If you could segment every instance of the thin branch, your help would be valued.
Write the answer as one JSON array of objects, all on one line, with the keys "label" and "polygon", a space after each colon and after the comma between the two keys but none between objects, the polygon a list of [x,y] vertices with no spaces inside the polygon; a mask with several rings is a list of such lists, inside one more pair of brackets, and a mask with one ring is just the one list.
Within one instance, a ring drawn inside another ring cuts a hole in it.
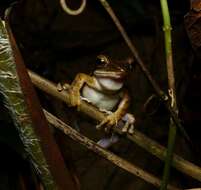
[{"label": "thin branch", "polygon": [[[45,110],[44,111],[44,112],[49,123],[60,130],[65,134],[69,136],[70,138],[83,145],[90,150],[98,154],[107,160],[111,162],[117,166],[138,177],[153,185],[157,187],[159,187],[161,183],[160,179],[145,171],[127,161],[112,153],[104,149],[98,145],[96,143],[85,136],[81,134],[60,120]],[[168,189],[173,190],[179,190],[179,188],[174,187],[170,185],[168,185]]]},{"label": "thin branch", "polygon": [[159,86],[153,78],[151,74],[145,65],[140,57],[138,52],[136,48],[133,44],[131,40],[125,30],[109,4],[106,0],[99,0],[102,5],[108,13],[122,36],[125,42],[129,48],[134,57],[136,58],[137,62],[141,69],[144,74],[145,75],[157,94],[164,103],[166,107],[169,111],[172,118],[177,127],[178,127],[185,138],[191,145],[192,143],[188,135],[183,127],[180,122],[180,120],[177,113],[171,106],[168,96],[161,90]]},{"label": "thin branch", "polygon": [[[129,139],[134,142],[147,151],[162,160],[164,160],[166,156],[166,150],[165,148],[136,130],[135,130],[134,134],[125,136]],[[34,85],[43,91],[51,95],[68,104],[69,104],[69,97],[67,92],[66,91],[58,92],[56,85],[52,82],[51,82],[44,78],[36,74],[29,70],[29,74],[32,81]],[[173,167],[186,174],[201,182],[201,168],[185,160],[181,157],[175,154],[174,154],[172,163]],[[102,121],[105,116],[105,114],[101,112],[91,105],[87,104],[85,101],[81,101],[80,110],[80,111],[84,113],[90,117],[98,121]],[[122,133],[115,128],[114,131],[120,134]]]}]

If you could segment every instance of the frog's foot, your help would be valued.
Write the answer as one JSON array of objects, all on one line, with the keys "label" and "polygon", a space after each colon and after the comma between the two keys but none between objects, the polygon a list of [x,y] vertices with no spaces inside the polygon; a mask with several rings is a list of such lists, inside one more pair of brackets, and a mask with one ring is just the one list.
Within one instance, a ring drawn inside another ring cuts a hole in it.
[{"label": "frog's foot", "polygon": [[61,83],[58,83],[57,86],[57,91],[61,92],[62,90],[63,92],[63,87]]},{"label": "frog's foot", "polygon": [[122,128],[122,132],[125,133],[133,134],[134,132],[134,128],[135,118],[132,114],[129,113],[125,114],[125,116],[121,119],[126,122],[125,123],[125,124]]},{"label": "frog's foot", "polygon": [[69,102],[69,106],[73,107],[77,106],[78,110],[79,110],[80,105],[81,101],[81,99],[80,95],[79,90],[77,90],[73,88],[71,88],[71,86],[69,84],[65,83],[61,84],[63,83],[58,83],[57,86],[57,90],[60,92],[64,90],[67,92],[68,92],[69,100],[70,104]]},{"label": "frog's foot", "polygon": [[57,90],[60,92],[64,90],[68,90],[70,87],[70,85],[66,83],[61,83],[60,81],[57,85]]},{"label": "frog's foot", "polygon": [[98,129],[100,129],[104,126],[106,126],[105,129],[106,132],[109,132],[113,126],[117,126],[118,120],[119,120],[118,116],[114,113],[113,113],[109,115],[108,115],[102,122],[95,127]]},{"label": "frog's foot", "polygon": [[129,123],[128,120],[123,127],[122,129],[122,133],[126,133],[133,134],[134,132],[134,125]]},{"label": "frog's foot", "polygon": [[113,133],[111,136],[100,139],[97,143],[97,144],[103,148],[107,148],[106,149],[110,147],[114,144],[118,142],[119,140],[119,136],[118,135]]}]

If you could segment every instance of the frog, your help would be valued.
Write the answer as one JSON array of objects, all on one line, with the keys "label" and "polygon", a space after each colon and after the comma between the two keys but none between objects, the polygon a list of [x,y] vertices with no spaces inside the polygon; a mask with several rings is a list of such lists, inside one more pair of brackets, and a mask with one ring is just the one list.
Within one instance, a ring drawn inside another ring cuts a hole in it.
[{"label": "frog", "polygon": [[125,125],[122,128],[122,132],[125,133],[127,132],[131,134],[134,132],[134,116],[128,113],[128,108],[130,104],[130,97],[128,92],[124,86],[125,80],[129,72],[132,68],[133,63],[133,59],[129,58],[123,61],[115,61],[110,58],[106,55],[101,54],[97,56],[96,63],[96,68],[91,75],[83,73],[78,73],[70,86],[66,87],[66,89],[64,84],[63,89],[67,90],[69,94],[70,105],[75,106],[79,109],[80,104],[82,100],[86,101],[96,107],[102,112],[107,113],[107,116],[95,127],[98,129],[104,128],[106,132],[110,132],[113,127],[117,127],[120,120],[125,121]]}]

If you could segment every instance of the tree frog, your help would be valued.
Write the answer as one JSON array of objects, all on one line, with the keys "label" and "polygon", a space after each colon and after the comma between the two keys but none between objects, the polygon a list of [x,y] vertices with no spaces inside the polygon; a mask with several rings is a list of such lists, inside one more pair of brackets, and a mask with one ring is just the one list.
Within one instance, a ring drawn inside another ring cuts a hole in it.
[{"label": "tree frog", "polygon": [[105,55],[99,55],[97,58],[97,66],[92,76],[82,73],[77,74],[75,78],[70,87],[67,88],[68,92],[69,92],[71,105],[79,107],[81,99],[86,101],[97,107],[100,111],[109,113],[108,115],[101,123],[96,126],[99,130],[103,125],[106,131],[110,131],[111,127],[117,126],[119,120],[124,120],[125,124],[122,128],[122,132],[126,132],[133,133],[134,128],[133,124],[135,119],[132,115],[127,113],[129,104],[130,102],[130,98],[127,91],[123,88],[125,79],[129,70],[132,66],[133,60],[129,59],[126,61],[113,61]]}]

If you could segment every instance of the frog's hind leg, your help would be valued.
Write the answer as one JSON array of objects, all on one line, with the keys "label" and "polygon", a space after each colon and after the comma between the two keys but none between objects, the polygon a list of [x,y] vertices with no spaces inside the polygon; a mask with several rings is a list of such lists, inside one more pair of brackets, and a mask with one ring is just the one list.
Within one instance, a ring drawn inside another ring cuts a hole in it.
[{"label": "frog's hind leg", "polygon": [[100,139],[97,143],[97,144],[103,148],[107,149],[113,145],[114,144],[118,142],[119,140],[119,136],[118,135],[113,133],[111,136]]}]

